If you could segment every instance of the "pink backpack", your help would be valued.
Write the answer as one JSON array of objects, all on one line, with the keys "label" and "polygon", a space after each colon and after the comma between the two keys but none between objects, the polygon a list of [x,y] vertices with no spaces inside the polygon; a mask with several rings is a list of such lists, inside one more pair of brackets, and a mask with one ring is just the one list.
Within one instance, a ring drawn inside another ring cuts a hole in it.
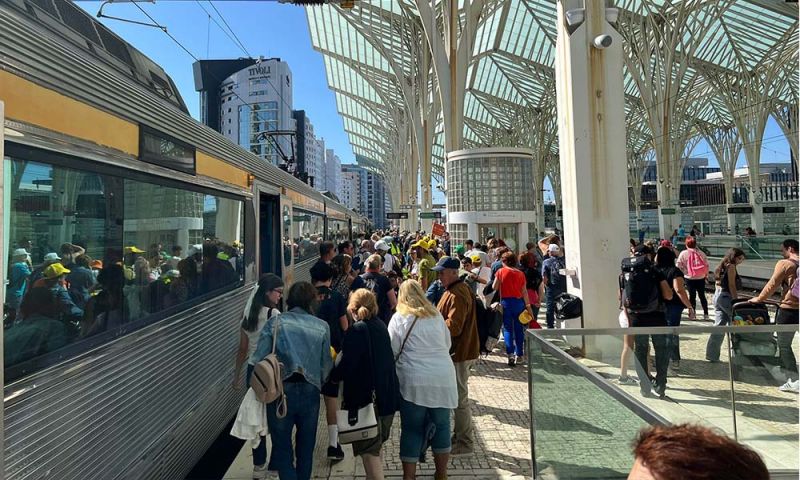
[{"label": "pink backpack", "polygon": [[709,269],[707,261],[705,261],[701,254],[694,249],[688,249],[687,264],[687,276],[693,278],[705,278],[708,274]]}]

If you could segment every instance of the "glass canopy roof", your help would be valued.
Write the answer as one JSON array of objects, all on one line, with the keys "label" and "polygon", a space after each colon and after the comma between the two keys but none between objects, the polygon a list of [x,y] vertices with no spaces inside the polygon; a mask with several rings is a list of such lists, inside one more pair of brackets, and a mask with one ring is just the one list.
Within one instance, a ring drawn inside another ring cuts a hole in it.
[{"label": "glass canopy roof", "polygon": [[[418,50],[427,46],[415,0],[359,0],[351,10],[329,5],[306,8],[313,47],[324,55],[329,87],[335,92],[338,108],[358,160],[376,170],[387,160],[402,158],[404,153],[393,151],[397,143],[390,140],[415,107],[403,92],[414,85],[412,79],[419,69]],[[798,14],[796,5],[772,0],[683,0],[683,9],[689,6],[693,14],[681,18],[677,5],[681,0],[619,0],[614,2],[620,10],[619,30],[638,45],[625,44],[627,56],[636,48],[653,48],[653,44],[636,35],[644,19],[651,16],[685,32],[675,54],[688,66],[681,83],[700,101],[690,102],[692,124],[727,126],[732,124],[731,112],[707,73],[732,76],[747,74],[772,65],[780,65],[783,80],[775,82],[769,95],[780,103],[797,105]],[[554,62],[556,34],[556,2],[552,0],[484,0],[468,70],[464,109],[464,139],[466,148],[498,144],[498,133],[516,128],[521,112],[539,107],[554,112]],[[653,140],[644,120],[640,91],[630,72],[625,73],[626,108],[630,125],[636,125],[636,135],[629,135],[628,144],[635,150],[646,149]],[[444,152],[442,119],[438,113],[433,146],[433,176],[442,177]],[[442,8],[449,8],[446,0],[424,0],[434,5],[440,33],[443,29]],[[464,26],[463,0],[459,1],[460,27]],[[552,142],[555,154],[558,142]],[[686,44],[694,47],[687,53]]]}]

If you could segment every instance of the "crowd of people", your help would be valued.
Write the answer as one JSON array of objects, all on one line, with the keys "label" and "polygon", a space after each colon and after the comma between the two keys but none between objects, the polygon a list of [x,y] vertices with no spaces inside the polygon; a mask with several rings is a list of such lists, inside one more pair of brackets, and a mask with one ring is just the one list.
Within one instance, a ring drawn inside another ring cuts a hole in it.
[{"label": "crowd of people", "polygon": [[64,242],[56,252],[45,253],[40,264],[34,266],[29,251],[31,246],[15,248],[11,254],[6,291],[4,349],[5,366],[11,366],[54,351],[75,341],[109,331],[239,281],[242,268],[241,247],[238,243],[230,245],[209,238],[203,244],[190,245],[184,257],[182,246],[173,246],[169,255],[160,244],[154,243],[146,250],[131,245],[119,251],[106,251],[102,260],[92,258],[81,245]]},{"label": "crowd of people", "polygon": [[[545,326],[555,328],[554,302],[566,289],[564,249],[558,236],[551,235],[519,252],[511,251],[502,239],[488,238],[483,244],[470,240],[452,247],[447,236],[437,240],[418,233],[401,235],[395,232],[351,242],[320,242],[318,260],[310,269],[311,282],[295,282],[288,291],[283,313],[284,282],[270,273],[260,280],[245,311],[233,385],[238,389],[252,381],[253,367],[272,351],[282,362],[287,411],[283,416],[277,403],[266,404],[266,420],[273,447],[268,457],[263,437],[253,444],[254,479],[276,471],[282,479],[310,478],[317,432],[316,422],[321,406],[325,408],[329,460],[336,462],[345,458],[340,439],[343,418],[360,419],[364,408],[375,412],[372,433],[352,443],[354,455],[361,456],[368,479],[383,479],[382,445],[389,437],[395,413],[400,413],[400,455],[405,479],[414,479],[417,466],[431,447],[437,479],[446,478],[449,456],[473,453],[476,444],[469,404],[468,381],[472,367],[482,351],[491,351],[495,340],[481,332],[480,320],[483,310],[502,316],[503,343],[510,368],[525,362],[524,328],[539,328],[538,317],[542,306],[546,307]],[[620,321],[625,327],[679,326],[684,309],[693,320],[698,296],[704,319],[709,319],[704,286],[709,273],[708,259],[689,235],[681,252],[668,240],[657,244],[632,242],[631,259],[624,260],[620,277]],[[679,368],[681,355],[678,335],[626,335],[620,382],[638,384],[645,395],[665,396],[668,365]],[[763,301],[782,285],[785,291],[777,323],[797,323],[797,295],[790,292],[793,283],[796,289],[797,241],[788,239],[783,245],[786,261],[779,262],[774,277],[752,302]],[[714,271],[716,290],[713,300],[717,326],[730,323],[730,300],[737,297],[736,267],[745,256],[733,248]],[[791,350],[792,335],[779,338],[782,367],[796,379],[797,366]],[[717,361],[720,349],[715,335],[710,336],[707,359]],[[634,353],[639,382],[625,373],[629,354]],[[648,369],[650,341],[655,352],[655,376]],[[645,458],[649,437],[642,437],[636,449]],[[641,479],[646,468],[639,463],[634,470]],[[691,429],[683,434],[701,435]]]}]

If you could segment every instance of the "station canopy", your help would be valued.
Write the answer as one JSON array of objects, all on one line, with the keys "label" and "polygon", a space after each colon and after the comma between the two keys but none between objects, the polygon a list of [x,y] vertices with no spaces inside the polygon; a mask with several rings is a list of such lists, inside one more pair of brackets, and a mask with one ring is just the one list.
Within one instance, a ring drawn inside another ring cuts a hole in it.
[{"label": "station canopy", "polygon": [[[643,49],[656,48],[662,40],[651,26],[664,24],[664,30],[681,30],[684,37],[675,50],[676,66],[683,66],[681,84],[700,100],[692,103],[692,125],[733,126],[733,107],[710,77],[741,78],[763,69],[778,67],[777,80],[764,87],[777,104],[797,105],[798,5],[774,0],[621,0],[614,2],[619,11],[617,29],[623,34],[627,59]],[[392,140],[407,115],[414,115],[419,102],[410,104],[401,81],[414,88],[414,95],[420,95],[420,48],[428,48],[416,0],[359,0],[350,9],[335,5],[305,7],[314,48],[323,54],[329,87],[335,94],[339,112],[357,158],[369,168],[379,170],[384,161],[398,161],[397,142]],[[555,0],[483,0],[467,70],[467,82],[464,97],[464,147],[497,146],[517,127],[521,113],[541,108],[554,113],[555,97],[554,76],[557,6]],[[437,113],[432,148],[434,177],[443,177],[444,140],[441,114]],[[640,87],[630,70],[630,64],[626,61],[625,84],[627,114],[644,107]],[[417,0],[433,5],[439,34],[445,30],[443,15],[450,7],[447,0]],[[645,122],[634,122],[640,149],[654,142]],[[459,32],[464,28],[467,0],[459,0]],[[435,77],[431,70],[425,92],[432,101]],[[645,29],[647,17],[659,20]],[[553,153],[557,155],[557,142],[553,142]],[[656,55],[652,67],[658,69]]]}]

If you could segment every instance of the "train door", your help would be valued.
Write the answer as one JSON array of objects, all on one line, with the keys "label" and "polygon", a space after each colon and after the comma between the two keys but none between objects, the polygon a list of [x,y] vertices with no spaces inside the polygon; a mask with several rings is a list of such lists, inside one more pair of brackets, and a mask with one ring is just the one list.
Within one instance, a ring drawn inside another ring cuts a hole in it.
[{"label": "train door", "polygon": [[291,200],[288,197],[280,196],[280,219],[282,254],[280,256],[283,269],[283,279],[288,287],[292,283],[294,276],[294,262],[296,246],[294,240],[292,220],[293,222],[293,208]]},{"label": "train door", "polygon": [[273,273],[280,276],[282,274],[283,266],[281,259],[282,253],[282,237],[280,217],[281,213],[280,208],[280,196],[263,191],[259,191],[258,201],[259,203],[259,228],[257,241],[259,250],[259,271],[261,275],[268,273]]},{"label": "train door", "polygon": [[348,227],[348,239],[352,241],[356,240],[355,239],[353,233],[353,222],[352,217],[348,217],[347,221]]}]

